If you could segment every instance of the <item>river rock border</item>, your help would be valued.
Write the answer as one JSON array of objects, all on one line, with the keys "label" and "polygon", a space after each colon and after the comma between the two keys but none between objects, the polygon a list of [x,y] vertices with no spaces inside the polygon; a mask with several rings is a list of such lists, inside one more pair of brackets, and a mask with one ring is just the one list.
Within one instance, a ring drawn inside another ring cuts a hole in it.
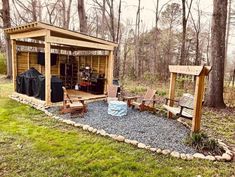
[{"label": "river rock border", "polygon": [[29,105],[30,106],[45,113],[46,115],[55,119],[62,122],[72,126],[81,128],[85,131],[106,137],[109,137],[119,142],[130,144],[136,147],[141,149],[145,149],[158,154],[169,155],[173,157],[185,160],[200,159],[202,159],[212,161],[224,161],[228,162],[232,160],[235,153],[231,151],[229,146],[224,143],[220,140],[218,140],[219,145],[225,150],[225,154],[224,152],[221,156],[214,155],[216,156],[209,155],[205,155],[201,153],[197,153],[191,154],[180,153],[176,151],[172,151],[168,149],[163,149],[155,147],[152,147],[143,143],[139,142],[135,140],[126,139],[125,137],[121,135],[111,134],[102,129],[98,129],[94,128],[89,125],[77,123],[71,120],[67,120],[62,118],[58,116],[56,116],[49,112],[45,106],[46,105],[40,105],[37,103],[35,103],[31,100],[26,99],[21,97],[17,95],[11,95],[10,98],[18,102]]}]

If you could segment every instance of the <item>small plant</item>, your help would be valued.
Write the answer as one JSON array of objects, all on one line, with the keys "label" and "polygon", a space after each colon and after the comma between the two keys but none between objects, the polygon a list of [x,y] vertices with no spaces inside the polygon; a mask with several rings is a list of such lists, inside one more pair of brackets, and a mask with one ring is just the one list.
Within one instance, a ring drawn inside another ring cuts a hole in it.
[{"label": "small plant", "polygon": [[218,142],[214,139],[209,139],[209,138],[205,133],[201,132],[199,133],[192,133],[192,135],[187,137],[185,141],[186,144],[193,147],[200,152],[207,153],[205,154],[211,155],[215,155],[222,154],[224,152],[223,148],[219,146]]},{"label": "small plant", "polygon": [[142,93],[146,91],[146,87],[142,86],[137,86],[133,88],[130,90],[130,92],[135,94]]},{"label": "small plant", "polygon": [[155,93],[157,93],[157,95],[162,96],[166,96],[167,93],[166,90],[159,90]]}]

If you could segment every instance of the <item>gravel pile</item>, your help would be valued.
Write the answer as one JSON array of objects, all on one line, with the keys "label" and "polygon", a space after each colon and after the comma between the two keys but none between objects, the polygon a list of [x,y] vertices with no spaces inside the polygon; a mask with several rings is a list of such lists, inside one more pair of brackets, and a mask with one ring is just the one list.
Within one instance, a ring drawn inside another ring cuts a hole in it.
[{"label": "gravel pile", "polygon": [[[107,114],[108,106],[104,101],[99,101],[97,102],[93,102],[88,104],[88,111],[83,118],[79,117],[72,118],[75,122],[89,125],[95,128],[100,129],[104,129],[108,133],[122,135],[131,140],[136,140],[152,147],[157,147],[157,148],[174,150],[183,153],[195,153],[196,151],[192,148],[185,145],[183,141],[187,137],[190,132],[190,130],[175,120],[170,120],[165,118],[157,117],[157,116],[147,112],[141,112],[137,110],[133,109],[128,109],[128,115],[121,117],[115,117]],[[48,111],[58,114],[58,108],[52,108]],[[70,119],[70,115],[59,115],[65,119]]]}]

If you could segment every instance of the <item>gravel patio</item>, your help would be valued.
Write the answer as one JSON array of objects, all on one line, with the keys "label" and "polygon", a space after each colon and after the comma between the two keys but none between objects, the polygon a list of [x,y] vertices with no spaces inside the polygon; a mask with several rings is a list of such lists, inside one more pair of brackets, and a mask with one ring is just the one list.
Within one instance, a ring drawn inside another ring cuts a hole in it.
[{"label": "gravel patio", "polygon": [[59,116],[64,119],[71,119],[77,123],[86,124],[98,129],[103,129],[107,132],[111,134],[116,134],[121,135],[127,138],[132,140],[136,140],[152,147],[157,147],[163,149],[168,149],[180,152],[181,153],[194,153],[196,152],[193,148],[189,147],[184,144],[184,139],[190,134],[190,130],[179,122],[175,120],[170,120],[166,118],[159,117],[151,113],[147,112],[141,112],[135,109],[128,108],[128,112],[127,116],[120,117],[116,117],[112,116],[107,113],[108,108],[108,104],[103,101],[94,102],[88,103],[88,111],[83,118],[79,117],[70,118],[70,114],[59,115],[59,107],[54,107],[49,109],[48,111]]}]

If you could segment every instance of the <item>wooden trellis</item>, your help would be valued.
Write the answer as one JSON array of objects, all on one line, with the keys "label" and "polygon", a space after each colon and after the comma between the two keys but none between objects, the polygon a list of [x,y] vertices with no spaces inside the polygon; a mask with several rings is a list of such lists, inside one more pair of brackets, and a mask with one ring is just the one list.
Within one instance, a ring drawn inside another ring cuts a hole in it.
[{"label": "wooden trellis", "polygon": [[[201,118],[202,112],[202,104],[204,92],[204,84],[205,76],[209,76],[208,75],[211,70],[211,67],[209,66],[184,66],[174,65],[170,65],[169,68],[171,74],[170,79],[169,99],[174,100],[175,94],[175,86],[176,82],[177,74],[181,74],[192,75],[196,76],[196,82],[194,98],[193,118],[192,119],[192,129],[191,127],[192,132],[198,132],[200,129]],[[169,101],[168,106],[173,106],[174,101]],[[172,113],[168,111],[168,118],[172,118]]]}]

